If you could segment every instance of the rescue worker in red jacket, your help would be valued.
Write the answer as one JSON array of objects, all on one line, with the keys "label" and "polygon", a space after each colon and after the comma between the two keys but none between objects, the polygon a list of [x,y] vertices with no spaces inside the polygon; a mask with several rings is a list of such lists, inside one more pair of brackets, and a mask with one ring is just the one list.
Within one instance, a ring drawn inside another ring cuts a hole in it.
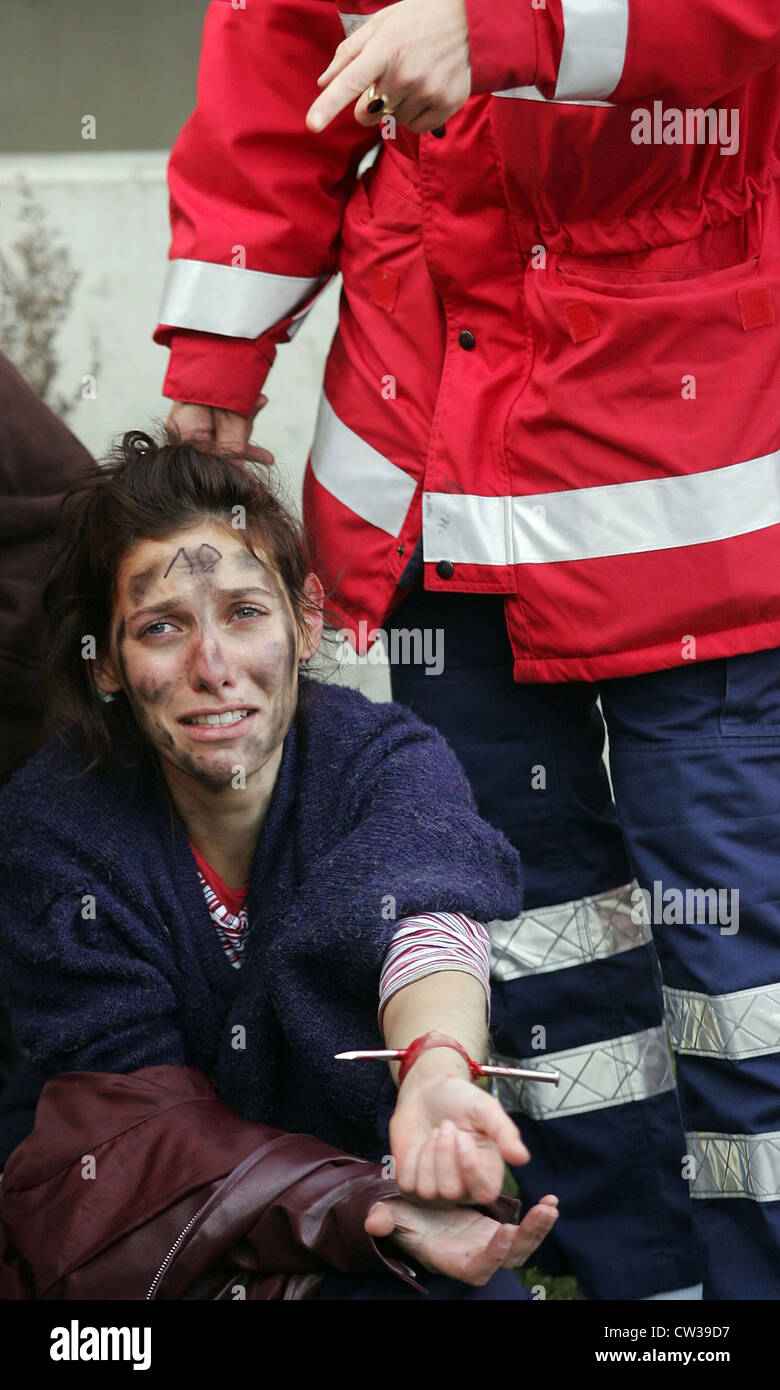
[{"label": "rescue worker in red jacket", "polygon": [[[689,1212],[708,1256],[704,1296],[755,1298],[780,1294],[780,985],[779,791],[780,681],[778,314],[780,279],[779,23],[774,0],[538,0],[407,0],[384,6],[362,0],[342,15],[331,0],[215,0],[206,16],[197,108],[179,136],[169,167],[174,242],[156,339],[172,348],[164,392],[177,402],[170,416],[183,432],[243,453],[277,344],[290,339],[324,284],[340,269],[344,288],[303,495],[330,601],[363,649],[390,613],[393,694],[444,731],[470,774],[481,808],[525,854],[529,887],[522,926],[494,938],[494,1022],[502,1055],[544,1055],[570,1079],[550,1101],[501,1089],[506,1108],[520,1110],[535,1160],[521,1182],[529,1197],[554,1185],[562,1203],[556,1238],[593,1297],[694,1296],[698,1270]],[[406,661],[414,635],[433,631],[445,641],[443,675]],[[683,1136],[665,1039],[651,922],[661,963],[686,1131]],[[599,695],[609,731],[617,820],[605,769]],[[379,157],[360,180],[357,166],[375,144]]]}]

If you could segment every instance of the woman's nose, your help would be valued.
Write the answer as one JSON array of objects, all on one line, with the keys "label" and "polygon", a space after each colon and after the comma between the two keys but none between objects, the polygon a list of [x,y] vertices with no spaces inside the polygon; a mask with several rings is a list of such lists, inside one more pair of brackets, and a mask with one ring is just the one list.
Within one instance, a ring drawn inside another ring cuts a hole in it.
[{"label": "woman's nose", "polygon": [[228,675],[228,665],[223,647],[217,636],[212,632],[204,632],[197,635],[194,639],[190,654],[189,673],[193,683],[205,684],[223,683]]}]

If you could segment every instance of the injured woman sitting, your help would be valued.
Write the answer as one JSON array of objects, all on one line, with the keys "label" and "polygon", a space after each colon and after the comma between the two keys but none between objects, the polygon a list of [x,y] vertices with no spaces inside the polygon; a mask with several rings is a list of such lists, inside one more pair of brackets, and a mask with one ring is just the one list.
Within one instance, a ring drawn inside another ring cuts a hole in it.
[{"label": "injured woman sitting", "polygon": [[[556,1220],[556,1197],[545,1197],[516,1223],[519,1204],[501,1194],[506,1165],[530,1158],[516,1127],[476,1074],[488,1041],[489,939],[484,923],[519,915],[522,871],[514,848],[479,816],[466,778],[444,739],[407,711],[304,673],[323,636],[323,594],[297,523],[255,465],[203,453],[195,444],[134,432],[65,498],[57,559],[44,596],[51,629],[50,704],[60,732],[17,773],[0,795],[0,971],[25,1061],[0,1098],[0,1295],[22,1298],[407,1298],[528,1298],[513,1270],[530,1256]],[[339,1052],[385,1049],[406,1053],[397,1061],[338,1058]]]}]

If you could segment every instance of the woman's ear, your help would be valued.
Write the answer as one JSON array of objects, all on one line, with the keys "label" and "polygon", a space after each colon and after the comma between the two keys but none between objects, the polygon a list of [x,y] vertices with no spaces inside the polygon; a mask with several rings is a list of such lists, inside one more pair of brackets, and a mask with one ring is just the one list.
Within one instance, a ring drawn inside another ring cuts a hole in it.
[{"label": "woman's ear", "polygon": [[306,660],[314,656],[320,645],[323,626],[323,613],[324,591],[320,578],[313,572],[309,572],[304,582],[304,591],[310,605],[303,618],[303,622],[306,636],[302,639],[299,655],[299,660]]},{"label": "woman's ear", "polygon": [[113,659],[109,656],[96,658],[90,661],[93,682],[98,692],[104,694],[114,694],[121,690],[123,686]]}]

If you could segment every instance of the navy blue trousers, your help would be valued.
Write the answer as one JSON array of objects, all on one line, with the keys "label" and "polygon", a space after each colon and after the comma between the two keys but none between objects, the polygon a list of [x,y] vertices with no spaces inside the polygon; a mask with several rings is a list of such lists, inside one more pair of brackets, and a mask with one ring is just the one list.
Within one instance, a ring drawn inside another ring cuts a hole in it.
[{"label": "navy blue trousers", "polygon": [[[426,593],[418,588],[396,610],[388,627],[440,630],[444,660],[441,675],[426,675],[425,665],[392,664],[393,696],[443,732],[465,766],[482,813],[502,830],[522,853],[527,877],[521,923],[494,925],[492,1031],[495,1054],[559,1067],[560,1087],[503,1085],[496,1093],[517,1114],[533,1161],[514,1175],[529,1202],[552,1190],[560,1197],[561,1217],[534,1262],[551,1272],[573,1269],[590,1298],[635,1298],[705,1280],[705,1298],[780,1297],[780,812],[780,651],[763,652],[594,684],[516,685],[500,597]],[[605,720],[609,736],[612,789],[603,758]],[[675,1047],[678,1090],[666,1043]]]}]

